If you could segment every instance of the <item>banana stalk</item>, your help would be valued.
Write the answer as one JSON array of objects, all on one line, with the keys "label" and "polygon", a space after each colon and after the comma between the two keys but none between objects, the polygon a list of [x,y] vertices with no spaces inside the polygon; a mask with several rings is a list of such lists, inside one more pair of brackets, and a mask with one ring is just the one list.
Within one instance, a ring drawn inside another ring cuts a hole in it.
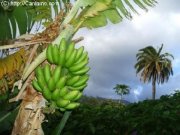
[{"label": "banana stalk", "polygon": [[55,129],[53,133],[53,135],[60,135],[70,115],[71,115],[71,111],[66,111],[63,116],[63,117],[60,122]]}]

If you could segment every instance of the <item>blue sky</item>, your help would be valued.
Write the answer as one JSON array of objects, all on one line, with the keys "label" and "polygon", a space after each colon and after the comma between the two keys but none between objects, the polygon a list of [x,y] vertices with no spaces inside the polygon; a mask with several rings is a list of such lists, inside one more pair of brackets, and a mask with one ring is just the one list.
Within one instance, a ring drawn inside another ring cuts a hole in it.
[{"label": "blue sky", "polygon": [[156,48],[160,47],[163,42],[165,51],[173,54],[175,58],[173,61],[173,65],[174,75],[170,77],[169,82],[162,85],[157,86],[157,98],[164,94],[168,94],[172,93],[176,89],[180,89],[180,52],[179,54],[180,48],[180,7],[179,9],[180,1],[178,0],[158,0],[158,5],[154,8],[150,8],[148,12],[146,12],[139,10],[141,14],[140,16],[134,15],[133,21],[125,20],[118,24],[114,25],[110,24],[106,27],[94,29],[95,30],[81,29],[74,37],[84,36],[85,39],[78,44],[84,45],[86,49],[89,53],[90,61],[90,67],[91,67],[89,84],[87,88],[85,89],[84,94],[92,96],[96,96],[108,98],[119,98],[114,92],[113,88],[117,83],[121,84],[121,83],[129,85],[131,88],[131,93],[127,96],[123,97],[127,100],[132,102],[151,98],[151,83],[144,83],[140,81],[139,76],[136,76],[134,65],[136,62],[136,54],[138,50],[149,45],[151,45]]}]

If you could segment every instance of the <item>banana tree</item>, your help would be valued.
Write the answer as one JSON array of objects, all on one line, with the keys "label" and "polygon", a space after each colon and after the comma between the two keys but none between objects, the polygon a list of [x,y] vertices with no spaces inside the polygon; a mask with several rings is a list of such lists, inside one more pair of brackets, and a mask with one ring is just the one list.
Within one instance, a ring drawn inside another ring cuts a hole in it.
[{"label": "banana tree", "polygon": [[[13,129],[12,134],[43,134],[41,124],[43,121],[44,117],[43,113],[46,106],[53,111],[57,109],[65,113],[61,121],[58,125],[53,134],[60,134],[68,118],[71,113],[71,110],[79,106],[78,101],[74,99],[79,99],[82,94],[83,89],[87,86],[88,75],[89,67],[87,67],[88,61],[88,57],[87,52],[83,51],[83,47],[81,48],[75,49],[72,39],[75,34],[80,28],[85,27],[91,29],[99,27],[106,26],[109,21],[114,24],[121,22],[123,18],[132,19],[132,12],[137,13],[137,11],[134,7],[134,4],[147,11],[148,6],[153,7],[157,2],[154,0],[135,0],[130,2],[129,0],[77,0],[72,2],[70,7],[67,13],[61,21],[59,27],[59,32],[57,36],[52,40],[51,44],[49,44],[35,57],[31,63],[26,64],[26,66],[23,70],[22,76],[19,82],[19,94],[12,101],[17,101],[22,98],[23,100],[20,107]],[[69,4],[68,0],[58,1],[62,7],[61,3]],[[75,80],[76,84],[73,88],[71,83]],[[66,100],[69,99],[67,103],[59,97],[62,97]],[[54,93],[59,93],[62,95],[56,96],[59,94],[52,94]],[[49,33],[53,32],[53,28]]]},{"label": "banana tree", "polygon": [[[17,37],[18,33],[21,35],[23,34],[30,33],[34,25],[35,26],[36,24],[36,29],[38,32],[38,29],[42,24],[46,26],[52,22],[53,20],[53,13],[56,17],[57,16],[60,9],[58,9],[58,7],[62,8],[63,7],[59,5],[62,4],[66,5],[65,1],[61,2],[61,0],[47,0],[43,1],[46,2],[46,5],[42,5],[36,6],[31,4],[31,6],[27,6],[33,1],[24,1],[20,0],[12,1],[8,1],[0,0],[0,30],[1,28],[0,39],[1,43],[0,45],[7,44],[7,40],[14,39]],[[26,6],[20,6],[16,5],[15,2],[19,2],[22,5],[24,4]],[[53,8],[51,8],[51,5],[47,3],[49,2],[53,2]]]}]

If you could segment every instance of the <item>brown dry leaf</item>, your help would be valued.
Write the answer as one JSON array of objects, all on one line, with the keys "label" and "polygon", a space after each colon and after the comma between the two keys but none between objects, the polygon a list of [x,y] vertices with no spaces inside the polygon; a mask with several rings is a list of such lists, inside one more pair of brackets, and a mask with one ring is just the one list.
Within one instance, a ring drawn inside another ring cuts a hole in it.
[{"label": "brown dry leaf", "polygon": [[58,15],[57,15],[55,19],[43,32],[36,35],[32,38],[32,42],[34,39],[34,41],[43,39],[44,41],[51,42],[57,38],[60,32],[60,26],[62,22],[65,15],[65,13],[62,9]]},{"label": "brown dry leaf", "polygon": [[16,81],[20,79],[21,76],[24,69],[25,64],[27,60],[29,53],[27,50],[26,52],[24,48],[21,48],[20,50],[12,54],[7,56],[8,57],[2,58],[0,60],[0,83],[2,79],[6,80],[6,81],[8,85],[8,86],[6,89],[5,86],[0,84],[0,94],[1,94],[5,93],[8,89],[12,89],[13,85]]},{"label": "brown dry leaf", "polygon": [[13,74],[13,72],[18,71],[20,71],[20,67],[23,66],[24,66],[24,64],[27,58],[26,56],[28,55],[23,48],[13,54],[7,56],[7,57],[0,59],[0,63],[1,67],[0,70],[1,74],[3,73],[2,77],[6,75],[10,75],[9,76]]},{"label": "brown dry leaf", "polygon": [[[41,94],[40,94],[37,92],[31,87],[27,87],[25,91],[24,90],[24,95],[23,100],[20,107],[19,112],[17,116],[15,121],[14,126],[12,133],[12,135],[42,135],[44,134],[42,129],[41,125],[44,119],[44,115],[42,112],[42,108],[46,107],[45,106],[45,101]],[[20,125],[22,126],[19,126]]]}]

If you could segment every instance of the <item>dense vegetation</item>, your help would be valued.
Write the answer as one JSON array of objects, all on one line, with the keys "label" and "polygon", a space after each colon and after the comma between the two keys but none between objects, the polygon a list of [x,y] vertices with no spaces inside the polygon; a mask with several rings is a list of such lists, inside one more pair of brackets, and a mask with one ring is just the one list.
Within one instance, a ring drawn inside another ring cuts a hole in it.
[{"label": "dense vegetation", "polygon": [[[79,109],[74,110],[67,123],[64,130],[63,135],[93,135],[91,134],[100,135],[160,135],[178,135],[180,132],[180,91],[176,91],[174,94],[161,96],[159,100],[147,100],[136,103],[126,104],[120,104],[116,101],[112,100],[106,100],[99,98],[83,97],[81,101],[82,103]],[[17,113],[17,110],[13,111],[13,109],[18,104],[9,104],[8,106],[7,98],[1,99],[0,102],[1,107],[0,114],[0,120],[6,113],[11,112],[11,115],[10,115],[2,121],[0,123],[0,134],[10,134],[13,126],[13,123]],[[61,112],[56,111],[53,115],[47,115],[46,118],[49,121],[43,123],[43,127],[46,135],[51,135],[53,130],[59,122],[63,116]]]},{"label": "dense vegetation", "polygon": [[[65,127],[63,135],[93,135],[91,134],[100,135],[127,135],[131,134],[136,135],[178,135],[180,132],[180,92],[177,92],[171,95],[167,95],[161,96],[161,98],[157,100],[148,100],[142,101],[138,103],[134,103],[127,105],[123,105],[118,103],[111,100],[107,100],[103,102],[99,103],[97,99],[94,98],[90,99],[88,98],[86,102],[83,101],[81,107],[73,111],[73,112]],[[60,120],[62,115],[58,112],[52,115],[48,115],[49,122],[44,124],[44,130],[47,135],[51,134],[52,129],[54,129],[56,125]]]},{"label": "dense vegetation", "polygon": [[15,118],[17,115],[19,107],[20,102],[17,102],[9,103],[9,99],[17,95],[18,94],[18,90],[16,87],[13,93],[8,92],[4,93],[6,94],[0,95],[0,135],[7,135],[11,134],[12,128],[13,128],[13,124],[15,120]]}]

